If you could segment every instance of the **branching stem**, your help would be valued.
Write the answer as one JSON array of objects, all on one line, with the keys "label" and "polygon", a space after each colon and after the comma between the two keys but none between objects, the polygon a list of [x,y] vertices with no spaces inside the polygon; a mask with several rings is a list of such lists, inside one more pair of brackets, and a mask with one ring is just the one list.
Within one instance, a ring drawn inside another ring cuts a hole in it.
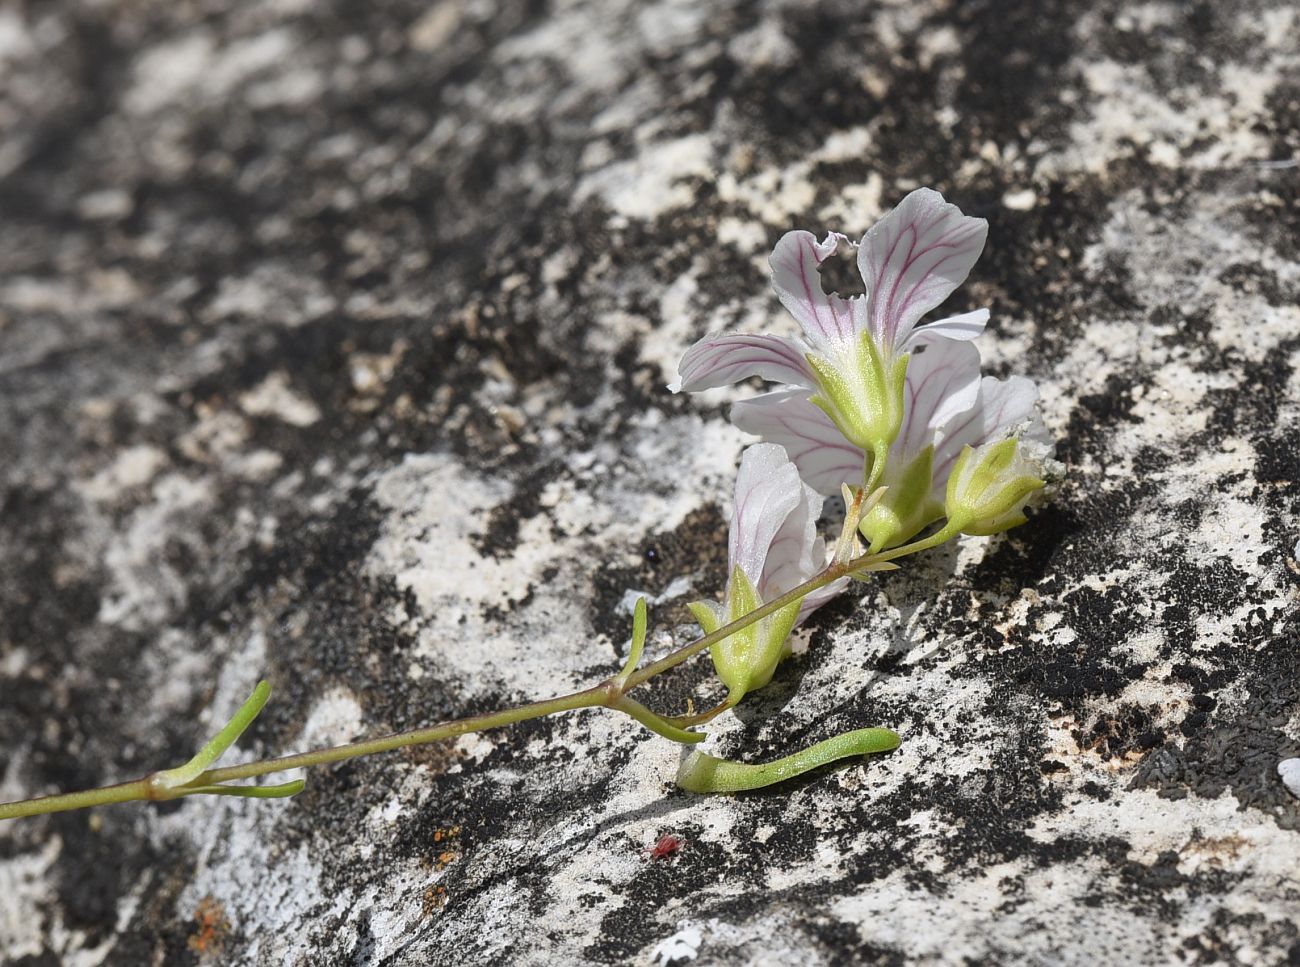
[{"label": "branching stem", "polygon": [[[209,768],[251,723],[269,697],[269,686],[262,682],[233,719],[187,765],[154,773],[136,780],[84,791],[0,804],[0,820],[66,811],[137,800],[163,801],[191,795],[208,794],[268,798],[293,795],[303,787],[302,779],[271,786],[233,786],[228,783],[301,768],[323,765],[435,742],[578,709],[604,707],[626,714],[656,733],[682,743],[699,742],[704,734],[685,732],[685,727],[708,721],[726,708],[726,703],[698,715],[664,717],[627,696],[628,692],[772,613],[841,578],[879,568],[897,558],[932,547],[956,535],[946,527],[931,536],[897,548],[834,563],[810,579],[737,620],[678,649],[638,670],[632,660],[619,674],[593,687],[544,701],[372,739],[226,767]],[[637,615],[634,649],[637,658],[645,636],[644,608]]]}]

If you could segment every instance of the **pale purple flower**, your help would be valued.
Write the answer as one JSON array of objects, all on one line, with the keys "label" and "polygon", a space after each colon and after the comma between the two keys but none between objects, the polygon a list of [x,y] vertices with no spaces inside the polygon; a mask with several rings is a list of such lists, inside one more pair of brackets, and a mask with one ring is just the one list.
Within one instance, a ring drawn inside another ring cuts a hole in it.
[{"label": "pale purple flower", "polygon": [[[706,632],[711,632],[778,598],[822,571],[828,562],[825,541],[815,532],[824,499],[803,482],[782,448],[774,444],[760,443],[745,450],[735,484],[735,500],[729,532],[729,575],[723,602],[697,601],[690,607]],[[720,677],[729,689],[732,704],[749,691],[766,685],[780,659],[789,652],[786,641],[792,628],[841,591],[849,581],[844,577],[813,592],[714,645],[710,652]]]},{"label": "pale purple flower", "polygon": [[[825,499],[801,479],[797,468],[780,445],[761,443],[745,449],[734,485],[734,500],[728,545],[729,577],[737,566],[748,578],[763,603],[771,601],[822,571],[828,562],[825,540],[818,536],[816,526]],[[800,622],[842,590],[846,582],[838,582],[806,596],[799,615]]]},{"label": "pale purple flower", "polygon": [[[915,351],[906,372],[903,418],[898,435],[892,443],[880,483],[890,489],[872,514],[878,519],[910,501],[900,532],[894,536],[904,539],[943,514],[945,488],[952,468],[964,446],[976,447],[1018,432],[1026,438],[1045,442],[1049,439],[1036,413],[1037,389],[1031,380],[1016,375],[1005,380],[980,377],[978,353],[972,344],[941,338]],[[847,441],[829,416],[809,400],[807,390],[793,389],[764,395],[733,406],[731,420],[741,429],[783,446],[809,486],[825,495],[840,493],[841,485],[860,482],[865,452]],[[925,483],[909,479],[908,474],[925,455],[927,448],[932,448]],[[872,537],[870,523],[864,531]]]},{"label": "pale purple flower", "polygon": [[921,325],[922,316],[939,305],[965,279],[983,247],[988,228],[985,220],[966,216],[931,189],[916,189],[869,231],[857,246],[857,263],[867,292],[848,298],[823,292],[818,267],[842,247],[855,247],[845,236],[831,232],[820,242],[807,231],[792,231],[780,239],[770,259],[776,293],[801,327],[802,339],[763,334],[713,334],[697,342],[683,357],[672,391],[695,391],[721,386],[755,375],[796,388],[834,422],[844,441],[882,458],[899,431],[902,415],[903,370],[908,352],[938,340],[971,340],[983,330],[989,313],[983,309]]}]

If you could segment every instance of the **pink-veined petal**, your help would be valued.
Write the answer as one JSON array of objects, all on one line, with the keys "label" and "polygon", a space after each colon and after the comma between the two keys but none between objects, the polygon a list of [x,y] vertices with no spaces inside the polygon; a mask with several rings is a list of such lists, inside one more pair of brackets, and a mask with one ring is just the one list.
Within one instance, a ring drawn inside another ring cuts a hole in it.
[{"label": "pink-veined petal", "polygon": [[905,350],[910,351],[916,347],[943,339],[962,341],[974,340],[984,331],[989,319],[989,309],[983,308],[921,325],[913,329],[905,344]]},{"label": "pink-veined petal", "polygon": [[687,350],[679,364],[679,379],[667,387],[673,392],[693,392],[727,385],[755,375],[774,382],[804,386],[813,384],[813,375],[801,347],[790,339],[766,334],[718,333],[704,337]]},{"label": "pink-veined petal", "polygon": [[964,446],[976,447],[1004,435],[1018,425],[1030,424],[1026,436],[1047,442],[1045,431],[1039,423],[1036,410],[1037,388],[1032,380],[1018,375],[1004,380],[986,376],[981,382],[975,404],[968,410],[952,418],[940,431],[940,441],[936,448],[933,467],[935,491],[941,493],[946,486],[949,472]]},{"label": "pink-veined petal", "polygon": [[852,245],[845,236],[831,231],[820,244],[812,233],[805,231],[791,231],[781,237],[770,256],[773,285],[782,303],[796,319],[810,344],[824,352],[841,349],[850,344],[864,319],[865,301],[862,297],[849,298],[825,294],[818,269],[822,262],[834,255],[841,243]]},{"label": "pink-veined petal", "polygon": [[913,350],[905,376],[903,424],[891,450],[890,459],[905,463],[935,441],[936,431],[975,403],[980,387],[980,359],[978,351],[971,343],[942,339]]},{"label": "pink-veined petal", "polygon": [[867,290],[869,302],[868,320],[874,339],[890,347],[902,345],[918,320],[927,312],[938,306],[967,276],[983,248],[989,227],[984,219],[964,216],[956,206],[945,202],[940,193],[923,187],[908,194],[903,201],[865,234],[857,259]]},{"label": "pink-veined petal", "polygon": [[735,404],[731,411],[731,420],[738,428],[784,447],[789,457],[798,468],[800,476],[816,491],[825,495],[839,495],[841,482],[861,486],[865,461],[864,452],[846,440],[841,432],[824,412],[809,401],[809,392],[805,390],[786,390],[768,394]]},{"label": "pink-veined petal", "polygon": [[781,527],[805,498],[796,468],[788,459],[784,450],[775,444],[759,443],[744,450],[735,483],[735,498],[729,533],[729,569],[739,566],[756,589],[760,588],[769,551]]},{"label": "pink-veined petal", "polygon": [[[800,480],[801,500],[786,518],[771,543],[758,586],[759,593],[764,602],[768,602],[805,581],[824,566],[826,557],[824,545],[816,536],[816,523],[821,514],[824,498]],[[820,550],[819,558],[814,558],[814,550]]]}]

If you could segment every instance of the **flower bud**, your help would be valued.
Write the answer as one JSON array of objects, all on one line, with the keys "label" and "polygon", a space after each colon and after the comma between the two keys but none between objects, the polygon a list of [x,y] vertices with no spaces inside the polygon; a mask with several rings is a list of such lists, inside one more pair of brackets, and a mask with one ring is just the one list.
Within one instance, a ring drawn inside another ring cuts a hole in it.
[{"label": "flower bud", "polygon": [[949,527],[970,535],[981,536],[995,534],[1025,522],[1024,508],[1029,498],[1043,487],[1048,477],[1054,475],[1056,468],[1049,447],[1037,441],[1017,436],[975,447],[965,447],[953,467],[948,481],[945,506]]}]

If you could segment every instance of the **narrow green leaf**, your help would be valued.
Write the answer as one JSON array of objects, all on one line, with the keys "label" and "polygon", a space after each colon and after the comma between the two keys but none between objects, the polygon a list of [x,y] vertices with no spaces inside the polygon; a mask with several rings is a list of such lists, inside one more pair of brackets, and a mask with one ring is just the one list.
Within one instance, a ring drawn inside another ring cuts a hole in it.
[{"label": "narrow green leaf", "polygon": [[638,597],[634,610],[633,619],[633,632],[629,656],[617,678],[620,683],[625,683],[628,678],[636,669],[640,662],[644,649],[646,639],[648,623],[648,612],[644,597]]},{"label": "narrow green leaf", "polygon": [[299,779],[287,783],[261,786],[245,786],[220,784],[186,787],[181,791],[184,796],[197,795],[221,795],[248,798],[286,798],[301,792],[305,785],[305,780]]},{"label": "narrow green leaf", "polygon": [[762,788],[796,777],[825,764],[846,757],[891,751],[899,746],[900,738],[893,730],[881,728],[866,728],[844,733],[772,762],[763,764],[744,764],[721,759],[693,750],[681,764],[676,779],[677,786],[689,792],[700,793],[732,793]]},{"label": "narrow green leaf", "polygon": [[156,780],[161,788],[172,789],[190,783],[209,768],[242,734],[255,719],[270,697],[271,687],[268,681],[261,680],[249,698],[226,725],[185,765],[156,773]]}]

